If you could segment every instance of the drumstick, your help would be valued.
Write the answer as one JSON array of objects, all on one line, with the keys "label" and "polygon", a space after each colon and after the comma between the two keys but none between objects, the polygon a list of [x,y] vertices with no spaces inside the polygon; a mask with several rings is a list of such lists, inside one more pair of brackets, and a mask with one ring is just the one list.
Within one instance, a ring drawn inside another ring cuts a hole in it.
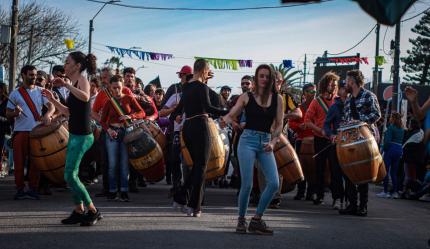
[{"label": "drumstick", "polygon": [[[16,107],[17,107],[19,106],[15,103],[10,99],[9,99],[7,95],[3,93],[3,95],[6,99],[7,100]],[[21,114],[22,113],[24,117],[28,117],[27,116],[22,110]]]},{"label": "drumstick", "polygon": [[332,146],[336,144],[331,144],[327,146],[313,156],[311,157],[313,158],[317,157],[319,155],[323,152],[330,148]]}]

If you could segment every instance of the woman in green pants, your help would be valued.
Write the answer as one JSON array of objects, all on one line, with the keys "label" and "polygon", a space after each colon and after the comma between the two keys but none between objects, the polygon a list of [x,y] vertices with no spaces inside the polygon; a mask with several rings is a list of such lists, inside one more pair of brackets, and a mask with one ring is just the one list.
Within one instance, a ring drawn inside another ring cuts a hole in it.
[{"label": "woman in green pants", "polygon": [[[67,58],[64,66],[66,77],[70,79],[71,84],[66,83],[61,77],[54,80],[59,85],[66,87],[70,92],[65,106],[55,99],[51,91],[44,90],[43,93],[55,106],[59,112],[69,117],[69,138],[66,155],[65,173],[64,178],[72,190],[75,208],[69,217],[60,221],[64,224],[80,224],[84,226],[93,225],[103,217],[94,205],[85,187],[78,178],[78,174],[80,162],[85,153],[93,144],[94,138],[91,131],[90,122],[90,84],[82,72],[86,70],[89,75],[96,73],[96,57],[91,54],[86,55],[77,51],[69,54]],[[85,213],[84,205],[89,210]]]}]

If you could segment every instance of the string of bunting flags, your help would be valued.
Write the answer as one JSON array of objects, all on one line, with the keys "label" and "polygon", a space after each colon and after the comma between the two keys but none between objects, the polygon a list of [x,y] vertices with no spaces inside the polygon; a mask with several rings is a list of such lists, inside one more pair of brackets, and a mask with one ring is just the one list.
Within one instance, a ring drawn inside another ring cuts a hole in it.
[{"label": "string of bunting flags", "polygon": [[[110,46],[105,46],[113,53],[122,57],[126,55],[132,58],[136,58],[142,60],[163,60],[163,61],[175,58],[172,54],[168,54],[155,52],[150,52],[138,50],[128,49]],[[216,69],[224,69],[237,70],[240,68],[253,68],[253,60],[233,59],[212,58],[206,57],[197,57],[196,55],[195,59],[201,58],[206,60]],[[352,62],[369,64],[367,57],[360,57],[352,56],[350,57],[334,57],[330,58],[324,57],[319,57],[315,63],[354,63]],[[293,61],[288,59],[286,59],[281,62],[285,68],[294,68]],[[376,63],[380,66],[386,63],[385,56],[376,56]]]}]

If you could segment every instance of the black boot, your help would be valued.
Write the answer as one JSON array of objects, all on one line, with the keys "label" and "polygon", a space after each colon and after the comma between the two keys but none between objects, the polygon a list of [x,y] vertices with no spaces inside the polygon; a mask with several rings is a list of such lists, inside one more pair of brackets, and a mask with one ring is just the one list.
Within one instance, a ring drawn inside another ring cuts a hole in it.
[{"label": "black boot", "polygon": [[355,205],[350,204],[347,208],[343,209],[341,209],[339,210],[339,214],[344,215],[356,215],[357,213],[357,206]]},{"label": "black boot", "polygon": [[367,205],[360,205],[360,206],[356,214],[358,216],[364,217],[367,216]]},{"label": "black boot", "polygon": [[68,218],[62,220],[61,223],[67,225],[71,225],[81,223],[83,221],[84,213],[79,213],[74,210]]},{"label": "black boot", "polygon": [[96,224],[97,222],[103,218],[101,214],[98,209],[97,209],[95,213],[91,211],[88,211],[84,216],[80,224],[82,226],[91,226]]}]

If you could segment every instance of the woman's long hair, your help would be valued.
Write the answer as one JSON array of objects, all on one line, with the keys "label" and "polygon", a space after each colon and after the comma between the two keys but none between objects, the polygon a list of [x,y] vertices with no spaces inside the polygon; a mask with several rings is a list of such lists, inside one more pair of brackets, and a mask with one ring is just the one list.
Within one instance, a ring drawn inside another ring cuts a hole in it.
[{"label": "woman's long hair", "polygon": [[5,83],[1,82],[0,83],[0,87],[3,91],[3,93],[4,94],[0,95],[0,99],[5,99],[5,95],[7,98],[8,94],[8,87]]},{"label": "woman's long hair", "polygon": [[260,70],[265,69],[269,70],[269,83],[267,87],[262,91],[262,95],[260,95],[262,103],[260,104],[265,105],[268,101],[270,93],[275,94],[279,93],[278,92],[276,88],[276,81],[275,83],[276,78],[275,71],[269,65],[265,64],[260,64],[257,68],[255,72],[255,91],[254,89],[255,94],[259,95],[260,94],[259,83],[259,79],[258,74]]}]

